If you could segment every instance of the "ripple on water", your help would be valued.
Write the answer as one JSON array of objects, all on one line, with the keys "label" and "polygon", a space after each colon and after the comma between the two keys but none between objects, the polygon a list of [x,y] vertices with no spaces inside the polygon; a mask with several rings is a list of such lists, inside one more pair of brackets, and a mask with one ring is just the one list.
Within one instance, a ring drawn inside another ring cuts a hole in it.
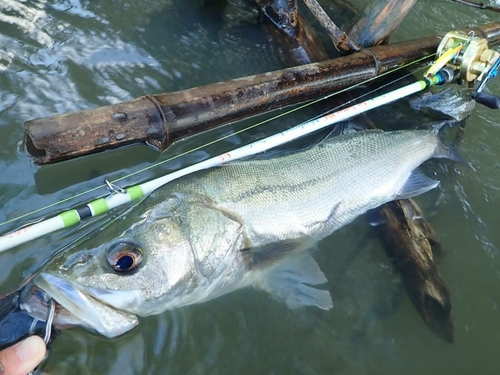
[{"label": "ripple on water", "polygon": [[[500,281],[498,214],[500,207],[499,147],[500,139],[498,112],[477,108],[467,127],[465,140],[460,148],[474,168],[437,167],[431,170],[443,181],[440,202],[436,205],[432,194],[418,200],[435,211],[430,220],[448,253],[437,264],[451,291],[457,340],[451,347],[430,334],[401,288],[399,277],[376,240],[368,235],[369,228],[358,222],[322,242],[315,256],[330,281],[324,286],[332,292],[335,307],[328,313],[312,309],[290,310],[261,291],[243,290],[207,303],[142,319],[139,328],[113,341],[79,329],[63,331],[53,343],[45,369],[52,374],[65,374],[254,373],[354,374],[497,373],[496,352],[500,343],[498,312]],[[19,150],[24,120],[65,113],[128,100],[147,93],[171,91],[280,68],[279,62],[258,22],[255,10],[248,2],[229,0],[225,14],[219,17],[197,6],[198,2],[183,2],[167,0],[41,1],[0,0],[0,221],[100,185],[104,177],[121,176],[151,163],[185,151],[214,137],[230,135],[234,128],[227,128],[176,144],[161,156],[139,147],[105,153],[49,167],[36,167]],[[395,41],[442,32],[456,25],[496,20],[494,16],[448,2],[418,2],[395,36]],[[3,267],[0,279],[3,292],[14,288],[56,248],[85,233],[87,227],[48,236],[0,256]],[[196,162],[227,147],[235,147],[252,137],[242,134],[208,150],[201,150],[165,165],[165,170]],[[127,184],[162,173],[156,170],[122,181]],[[493,80],[490,90],[500,94],[500,85]],[[292,122],[304,119],[299,116],[283,120]]]}]

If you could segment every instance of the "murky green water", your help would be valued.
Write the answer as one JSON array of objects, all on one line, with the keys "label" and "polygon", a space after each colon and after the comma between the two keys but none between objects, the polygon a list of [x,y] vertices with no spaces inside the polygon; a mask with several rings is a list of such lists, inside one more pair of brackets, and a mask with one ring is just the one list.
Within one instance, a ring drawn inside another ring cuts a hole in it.
[{"label": "murky green water", "polygon": [[[327,276],[335,305],[329,313],[310,308],[293,311],[261,292],[246,289],[203,304],[144,319],[136,330],[118,339],[108,340],[80,329],[66,330],[52,343],[50,355],[43,368],[52,374],[147,374],[170,373],[186,374],[287,373],[322,374],[498,374],[500,272],[498,223],[500,174],[500,138],[499,113],[478,106],[469,122],[461,151],[474,168],[435,164],[441,188],[419,199],[447,252],[437,265],[452,294],[455,344],[446,344],[427,329],[401,286],[400,278],[364,219],[359,220],[320,243],[316,258]],[[129,173],[160,159],[231,130],[227,129],[176,144],[162,156],[144,146],[134,146],[52,166],[36,167],[22,151],[23,124],[26,120],[124,101],[149,93],[166,92],[279,68],[279,60],[275,57],[259,24],[246,21],[252,16],[252,6],[245,5],[243,17],[229,6],[225,16],[175,0],[139,1],[30,1],[0,0],[0,222],[100,185],[105,176],[111,179]],[[392,40],[406,40],[472,24],[498,21],[497,14],[470,9],[447,1],[420,0]],[[0,255],[0,295],[14,289],[54,251],[80,232],[73,230],[44,237]],[[137,183],[204,158],[208,153],[200,151],[123,183]],[[47,216],[96,195],[88,195],[42,213]],[[489,87],[500,95],[499,80]],[[17,223],[1,227],[2,232],[22,224]],[[241,143],[241,137],[228,143]],[[300,115],[286,121],[298,121]]]}]

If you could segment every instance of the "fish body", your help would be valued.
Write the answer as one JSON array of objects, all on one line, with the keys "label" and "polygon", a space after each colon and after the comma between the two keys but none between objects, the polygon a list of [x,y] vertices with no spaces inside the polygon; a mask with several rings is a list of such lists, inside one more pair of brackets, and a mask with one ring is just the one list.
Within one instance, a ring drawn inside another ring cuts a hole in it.
[{"label": "fish body", "polygon": [[166,310],[206,301],[247,286],[254,286],[265,290],[291,307],[313,305],[327,310],[333,305],[329,292],[313,287],[327,280],[308,251],[314,244],[369,210],[392,200],[417,195],[434,188],[439,183],[426,177],[416,167],[432,157],[455,157],[442,145],[435,131],[419,130],[394,132],[366,131],[331,138],[307,149],[267,159],[252,159],[202,171],[172,182],[156,191],[127,213],[77,246],[68,249],[48,262],[34,279],[34,283],[57,301],[61,308],[54,321],[59,324],[81,324],[109,337],[118,336],[137,325],[137,317],[161,313]]}]

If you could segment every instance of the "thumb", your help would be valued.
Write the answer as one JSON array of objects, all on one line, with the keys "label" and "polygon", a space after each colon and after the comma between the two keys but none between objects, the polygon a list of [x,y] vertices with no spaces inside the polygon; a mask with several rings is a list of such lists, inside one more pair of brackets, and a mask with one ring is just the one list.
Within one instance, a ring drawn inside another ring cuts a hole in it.
[{"label": "thumb", "polygon": [[44,341],[38,336],[31,336],[26,339],[9,348],[0,351],[0,375],[26,375],[36,367],[42,361],[45,356],[46,348]]}]

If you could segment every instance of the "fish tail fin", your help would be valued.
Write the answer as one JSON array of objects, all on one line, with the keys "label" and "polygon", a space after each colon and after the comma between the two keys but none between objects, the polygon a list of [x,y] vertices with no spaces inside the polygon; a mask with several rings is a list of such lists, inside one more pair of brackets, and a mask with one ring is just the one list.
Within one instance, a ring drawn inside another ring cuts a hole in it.
[{"label": "fish tail fin", "polygon": [[439,142],[433,156],[435,158],[446,158],[451,160],[459,164],[464,165],[469,165],[462,156],[454,145],[447,144],[440,139],[439,138]]},{"label": "fish tail fin", "polygon": [[431,131],[438,139],[438,144],[434,153],[433,158],[446,158],[463,165],[469,165],[465,160],[460,154],[455,145],[450,141],[446,140],[446,136],[449,131],[448,130],[456,125],[456,121],[451,121],[447,120],[431,124]]}]

